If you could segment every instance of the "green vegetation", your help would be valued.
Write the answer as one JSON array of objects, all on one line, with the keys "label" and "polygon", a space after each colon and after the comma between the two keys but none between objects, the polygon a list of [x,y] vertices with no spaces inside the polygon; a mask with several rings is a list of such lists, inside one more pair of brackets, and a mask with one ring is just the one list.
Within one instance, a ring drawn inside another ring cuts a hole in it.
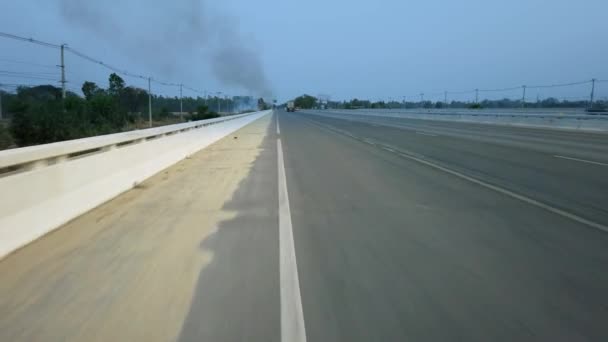
[{"label": "green vegetation", "polygon": [[[83,97],[69,91],[63,100],[61,89],[50,85],[17,88],[15,93],[2,92],[3,116],[9,120],[0,123],[0,149],[48,143],[144,128],[148,128],[148,92],[143,89],[126,85],[125,81],[117,74],[110,74],[108,82],[108,87],[104,89],[93,82],[84,82],[82,86]],[[153,108],[152,117],[154,126],[178,123],[187,120],[200,120],[220,117],[217,113],[208,108],[240,110],[235,101],[246,108],[251,108],[252,102],[248,102],[248,98],[238,98],[230,99],[214,97],[206,99],[201,97],[183,97],[183,111],[189,114],[179,115],[180,107],[180,98],[152,95]]]},{"label": "green vegetation", "polygon": [[259,98],[258,101],[258,109],[261,110],[266,110],[270,109],[270,107],[265,101],[263,98]]},{"label": "green vegetation", "polygon": [[[493,100],[484,100],[478,103],[474,103],[463,101],[454,101],[447,103],[440,101],[434,102],[430,101],[404,102],[392,101],[388,102],[382,101],[373,102],[368,100],[360,100],[355,98],[349,101],[335,102],[337,101],[331,101],[327,104],[327,108],[352,109],[368,108],[369,109],[400,109],[405,108],[409,109],[420,108],[430,109],[433,108],[472,109],[509,108],[522,108],[522,101],[509,99]],[[525,108],[586,108],[588,105],[588,101],[577,101],[559,100],[555,98],[546,98],[546,99],[533,102],[525,102]],[[608,101],[603,100],[599,100],[594,102],[593,108],[600,111],[608,107]]]},{"label": "green vegetation", "polygon": [[300,96],[295,99],[294,102],[296,108],[306,109],[310,109],[315,108],[317,104],[317,100],[315,97],[308,95],[304,95]]},{"label": "green vegetation", "polygon": [[9,148],[13,146],[14,142],[11,135],[10,136],[9,130],[3,125],[5,124],[0,123],[0,150],[3,149]]},{"label": "green vegetation", "polygon": [[208,107],[205,105],[201,105],[197,107],[196,113],[189,113],[187,116],[188,121],[193,121],[211,119],[220,117],[220,115],[214,112],[210,112],[208,111]]}]

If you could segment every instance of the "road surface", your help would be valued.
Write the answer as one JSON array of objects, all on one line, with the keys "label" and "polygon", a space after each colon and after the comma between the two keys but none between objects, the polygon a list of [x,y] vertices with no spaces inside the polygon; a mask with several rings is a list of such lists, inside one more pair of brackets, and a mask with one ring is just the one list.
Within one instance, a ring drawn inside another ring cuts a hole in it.
[{"label": "road surface", "polygon": [[542,130],[384,119],[362,121],[314,114],[278,112],[257,121],[156,176],[135,189],[82,216],[0,261],[0,341],[75,341],[134,340],[157,341],[445,341],[603,341],[608,340],[608,243],[607,184],[606,136]]}]

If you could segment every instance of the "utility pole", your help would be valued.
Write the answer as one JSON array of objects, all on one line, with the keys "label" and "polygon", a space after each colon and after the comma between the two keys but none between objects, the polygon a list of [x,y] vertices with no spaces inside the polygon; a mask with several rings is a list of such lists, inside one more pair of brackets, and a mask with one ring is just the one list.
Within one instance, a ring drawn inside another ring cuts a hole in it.
[{"label": "utility pole", "polygon": [[66,99],[66,88],[65,69],[64,54],[65,44],[60,45],[60,61],[61,75],[62,95],[62,99]]},{"label": "utility pole", "polygon": [[522,88],[523,92],[522,97],[522,108],[525,108],[526,90],[526,85],[523,85]]},{"label": "utility pole", "polygon": [[180,84],[180,116],[182,119],[183,121],[183,97],[182,92],[183,84]]},{"label": "utility pole", "polygon": [[592,87],[590,97],[590,101],[589,108],[591,109],[593,107],[594,95],[594,91],[596,79],[594,78],[590,81],[592,81]]},{"label": "utility pole", "polygon": [[421,102],[421,106],[423,106],[424,98],[424,93],[420,93]]},{"label": "utility pole", "polygon": [[444,92],[444,103],[446,107],[448,107],[447,100],[447,93],[449,92],[445,91]]},{"label": "utility pole", "polygon": [[479,93],[479,89],[475,89],[475,104],[478,104],[479,103],[479,99],[478,95]]},{"label": "utility pole", "polygon": [[150,129],[152,126],[152,105],[151,86],[151,77],[148,77],[148,86],[149,100],[148,107],[149,125]]},{"label": "utility pole", "polygon": [[3,116],[2,107],[2,84],[0,84],[0,119],[1,121]]},{"label": "utility pole", "polygon": [[403,109],[406,109],[406,96],[403,96]]}]

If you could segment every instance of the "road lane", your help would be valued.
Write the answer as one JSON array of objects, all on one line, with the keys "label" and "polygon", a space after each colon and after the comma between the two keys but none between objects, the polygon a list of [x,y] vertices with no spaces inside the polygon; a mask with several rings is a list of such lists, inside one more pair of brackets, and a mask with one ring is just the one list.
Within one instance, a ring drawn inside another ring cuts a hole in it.
[{"label": "road lane", "polygon": [[[439,164],[540,201],[598,223],[608,227],[608,185],[607,168],[602,165],[585,163],[554,157],[558,155],[585,160],[598,161],[608,155],[608,135],[593,135],[593,141],[598,141],[593,150],[588,148],[586,154],[563,150],[563,146],[573,149],[589,137],[585,134],[576,135],[571,132],[548,132],[523,128],[508,128],[485,125],[484,141],[478,140],[475,131],[478,125],[474,125],[470,134],[432,136],[417,134],[417,129],[388,126],[377,127],[361,122],[307,114],[308,119],[368,140],[373,141],[412,153]],[[542,142],[518,139],[530,135],[547,135]],[[495,129],[499,131],[497,135],[507,136],[508,132],[516,132],[505,141],[505,136],[491,141]],[[559,133],[562,133],[560,145],[552,143],[560,137]],[[459,130],[464,130],[463,124],[456,124]],[[584,154],[584,159],[576,158]],[[452,123],[440,123],[448,126]]]},{"label": "road lane", "polygon": [[363,341],[512,340],[599,341],[608,338],[607,318],[608,286],[608,235],[531,205],[399,156],[392,152],[325,129],[304,119],[300,113],[281,113],[281,126],[303,305],[308,341]]},{"label": "road lane", "polygon": [[498,143],[508,146],[521,147],[541,152],[559,151],[568,155],[578,156],[589,159],[597,159],[608,162],[608,133],[575,131],[569,130],[534,128],[471,123],[428,120],[419,120],[408,118],[401,118],[371,115],[338,114],[326,111],[304,111],[299,113],[317,114],[326,117],[345,119],[349,121],[362,122],[379,127],[393,127],[439,135],[443,135],[490,143]]}]

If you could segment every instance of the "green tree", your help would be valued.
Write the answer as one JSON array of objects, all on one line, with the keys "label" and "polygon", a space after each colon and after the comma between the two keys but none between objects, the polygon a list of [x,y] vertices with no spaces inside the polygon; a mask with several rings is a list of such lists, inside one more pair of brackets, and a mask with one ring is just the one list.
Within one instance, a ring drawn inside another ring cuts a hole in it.
[{"label": "green tree", "polygon": [[109,86],[108,91],[109,95],[116,97],[120,96],[123,91],[125,87],[125,81],[119,76],[115,73],[112,73],[109,77]]},{"label": "green tree", "polygon": [[14,142],[12,137],[8,130],[4,125],[0,123],[0,150],[8,148],[14,145]]},{"label": "green tree", "polygon": [[258,109],[261,110],[267,110],[269,108],[264,99],[263,98],[259,98],[258,101]]},{"label": "green tree", "polygon": [[308,95],[305,94],[296,98],[294,101],[295,106],[304,109],[310,109],[315,107],[317,103],[317,99],[315,97]]},{"label": "green tree", "polygon": [[208,106],[204,105],[199,105],[196,110],[197,112],[197,114],[202,115],[206,114],[208,111]]},{"label": "green tree", "polygon": [[82,87],[82,91],[86,99],[88,100],[92,99],[92,97],[101,91],[103,91],[93,82],[87,81],[83,83]]}]

